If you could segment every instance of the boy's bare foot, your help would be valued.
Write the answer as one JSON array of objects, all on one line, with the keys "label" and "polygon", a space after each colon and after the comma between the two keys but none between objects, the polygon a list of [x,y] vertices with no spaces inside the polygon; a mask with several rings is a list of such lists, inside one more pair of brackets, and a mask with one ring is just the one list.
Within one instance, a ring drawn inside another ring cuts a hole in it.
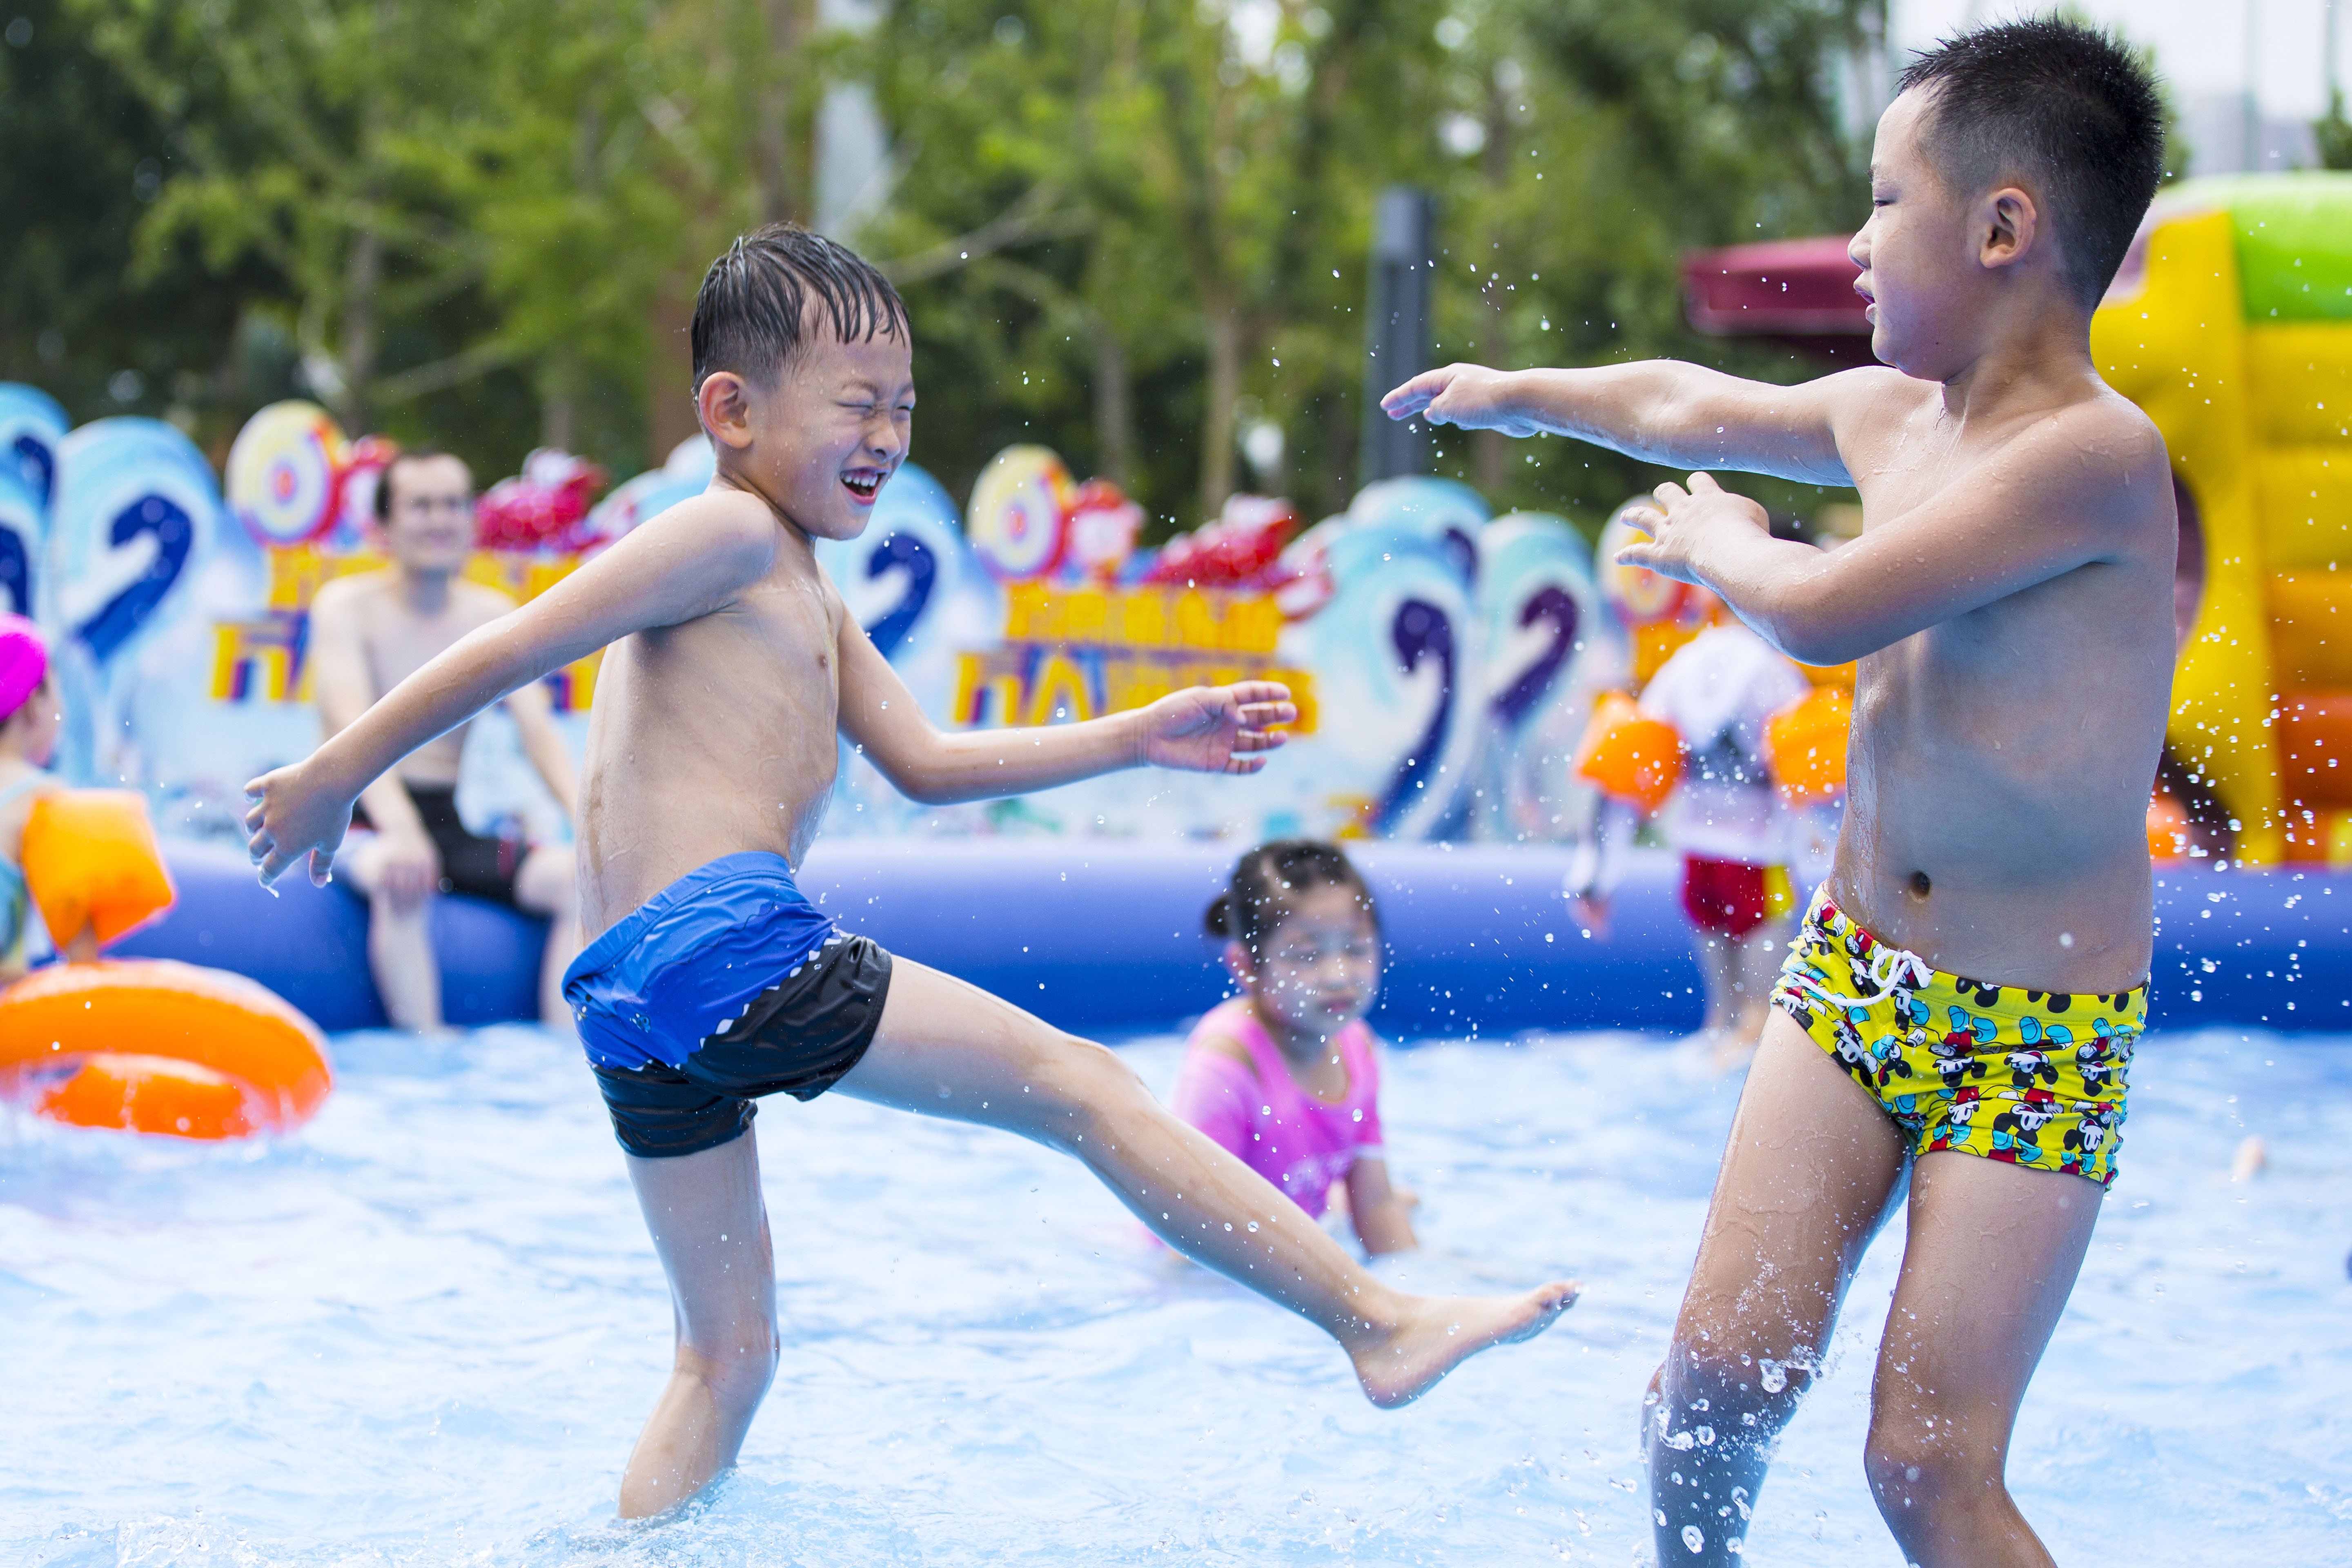
[{"label": "boy's bare foot", "polygon": [[1517,1297],[1400,1298],[1401,1310],[1394,1323],[1383,1330],[1369,1331],[1363,1342],[1348,1347],[1362,1386],[1370,1402],[1383,1408],[1397,1408],[1419,1397],[1469,1356],[1494,1346],[1528,1340],[1548,1330],[1574,1301],[1582,1289],[1579,1281],[1556,1281]]}]

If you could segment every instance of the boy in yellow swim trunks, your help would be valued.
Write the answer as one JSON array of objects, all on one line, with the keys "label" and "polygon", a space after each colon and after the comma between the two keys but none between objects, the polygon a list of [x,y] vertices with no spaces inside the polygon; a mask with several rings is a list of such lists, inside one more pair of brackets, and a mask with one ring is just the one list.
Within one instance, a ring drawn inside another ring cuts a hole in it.
[{"label": "boy in yellow swim trunks", "polygon": [[1385,400],[1391,415],[1517,433],[1565,433],[1659,463],[1733,468],[1860,489],[1867,527],[1832,554],[1769,536],[1764,510],[1700,474],[1658,489],[1650,538],[1619,558],[1713,590],[1775,647],[1809,665],[1860,658],[1846,807],[1833,870],[1789,961],[1735,1121],[1691,1284],[1643,1414],[1658,1561],[1735,1563],[1772,1445],[1818,1365],[1861,1253],[1908,1186],[1906,1253],[1877,1363],[1865,1471],[1905,1561],[1928,1568],[2051,1563],[2004,1487],[2005,1458],[2017,1407],[2071,1289],[2115,1163],[2152,945],[2151,880],[2144,823],[2169,695],[2176,528],[2166,450],[2151,422],[2096,377],[2087,328],[2158,183],[2164,145],[2156,83],[2110,37],[2049,18],[1979,28],[1914,60],[1876,131],[1871,217],[1852,246],[1881,364],[1782,388],[1666,362],[1506,374],[1460,364],[1417,377]]}]

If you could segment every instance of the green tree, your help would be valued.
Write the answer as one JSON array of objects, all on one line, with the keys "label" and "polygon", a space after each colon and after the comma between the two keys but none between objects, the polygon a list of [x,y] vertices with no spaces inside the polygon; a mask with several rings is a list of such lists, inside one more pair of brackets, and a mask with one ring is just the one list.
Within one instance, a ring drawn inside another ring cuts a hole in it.
[{"label": "green tree", "polygon": [[[1682,321],[1678,258],[1688,247],[1832,229],[1861,216],[1860,160],[1842,132],[1831,72],[1860,38],[1865,7],[1805,0],[1675,0],[1634,9],[1591,0],[1457,0],[1453,5],[1277,0],[1173,6],[1094,0],[1011,9],[992,0],[901,0],[869,58],[904,170],[891,210],[865,235],[907,287],[927,381],[925,457],[958,485],[1004,439],[1042,438],[1134,486],[1168,527],[1213,510],[1234,484],[1236,413],[1255,407],[1286,430],[1298,499],[1328,510],[1351,491],[1363,362],[1363,265],[1375,193],[1391,182],[1423,184],[1440,197],[1439,353],[1510,363],[1571,363],[1667,353],[1788,379],[1819,369],[1756,345],[1696,338]],[[1618,459],[1454,440],[1443,458],[1504,501],[1598,511],[1644,476]]]},{"label": "green tree", "polygon": [[178,163],[169,130],[109,64],[90,52],[79,17],[54,0],[17,0],[0,11],[0,214],[5,214],[5,243],[0,243],[0,378],[40,384],[60,398],[79,421],[115,413],[171,414],[222,452],[233,426],[215,408],[280,394],[289,385],[292,349],[265,330],[238,331],[244,298],[272,287],[265,268],[239,267],[226,281],[209,276],[185,246],[164,265],[134,273],[131,238]]},{"label": "green tree", "polygon": [[216,289],[278,320],[298,347],[304,379],[352,431],[375,429],[454,447],[487,474],[507,471],[533,439],[585,448],[625,471],[644,460],[648,363],[663,357],[660,330],[723,237],[766,217],[805,216],[812,67],[819,58],[812,0],[485,0],[465,6],[402,0],[66,0],[91,48],[173,152],[134,235],[132,282],[147,287],[197,264]]},{"label": "green tree", "polygon": [[[1440,212],[1435,302],[1442,354],[1530,364],[1671,353],[1767,375],[1812,372],[1757,344],[1695,338],[1683,324],[1676,259],[1687,247],[1832,229],[1860,216],[1859,157],[1843,136],[1831,77],[1875,15],[1867,0],[1666,0],[1638,9],[1595,0],[885,0],[866,35],[821,29],[814,0],[19,0],[32,25],[0,46],[0,121],[14,156],[0,184],[22,226],[0,260],[0,365],[68,392],[80,414],[170,400],[219,447],[247,410],[303,380],[352,426],[451,446],[493,474],[536,439],[574,446],[626,470],[688,427],[683,329],[704,263],[733,234],[770,217],[814,217],[818,110],[837,83],[869,82],[891,132],[889,198],[853,237],[889,268],[913,309],[925,405],[919,456],[959,491],[1007,440],[1041,439],[1129,484],[1165,530],[1195,522],[1244,479],[1328,510],[1352,490],[1362,395],[1364,259],[1377,190],[1401,181],[1433,190]],[[1651,476],[1588,449],[1446,436],[1439,456],[1502,501],[1595,513]],[[1288,448],[1277,471],[1241,474],[1235,436],[1254,418],[1279,426]],[[123,367],[143,373],[135,405],[110,400]]]},{"label": "green tree", "polygon": [[[1291,429],[1307,498],[1344,497],[1353,443],[1353,383],[1361,360],[1361,258],[1375,186],[1433,164],[1424,122],[1436,47],[1418,21],[1424,7],[1397,1],[1164,6],[1123,0],[1081,0],[1012,12],[974,0],[911,0],[894,8],[873,62],[905,172],[890,211],[867,235],[908,287],[921,344],[943,345],[963,376],[993,387],[1023,419],[992,422],[1010,436],[1084,400],[1092,429],[1061,437],[1076,457],[1126,480],[1170,523],[1214,510],[1235,484],[1235,412],[1254,403]],[[964,449],[947,466],[954,476],[984,454]]]},{"label": "green tree", "polygon": [[[1679,267],[1685,251],[1758,239],[1852,231],[1866,215],[1865,149],[1845,134],[1832,74],[1867,36],[1868,8],[1791,0],[1661,0],[1631,8],[1601,0],[1496,0],[1484,7],[1459,6],[1438,24],[1454,60],[1447,130],[1457,159],[1446,184],[1444,253],[1437,300],[1441,359],[1475,357],[1496,364],[1585,364],[1664,356],[1769,380],[1806,380],[1827,368],[1817,361],[1753,341],[1700,337],[1686,323]],[[1550,439],[1522,443],[1444,433],[1442,462],[1499,500],[1596,516],[1666,475],[1583,445]],[[1811,488],[1741,481],[1774,507],[1810,513],[1821,498]]]},{"label": "green tree", "polygon": [[2344,96],[2340,89],[2331,89],[2329,113],[2313,126],[2322,167],[2331,170],[2352,170],[2352,121],[2347,121],[2345,111]]}]

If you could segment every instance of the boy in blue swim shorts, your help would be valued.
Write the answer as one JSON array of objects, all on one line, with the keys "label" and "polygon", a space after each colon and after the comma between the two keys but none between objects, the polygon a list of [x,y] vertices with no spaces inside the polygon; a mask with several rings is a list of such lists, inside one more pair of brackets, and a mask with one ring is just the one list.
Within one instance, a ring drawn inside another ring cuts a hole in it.
[{"label": "boy in blue swim shorts", "polygon": [[862,1099],[1006,1128],[1075,1155],[1171,1245],[1313,1321],[1339,1341],[1375,1404],[1404,1404],[1475,1351],[1540,1332],[1575,1297],[1566,1282],[1508,1298],[1413,1298],[1382,1286],[1262,1178],[1166,1110],[1118,1059],[969,985],[840,931],[802,895],[793,876],[824,809],[845,739],[916,800],[940,803],[1013,795],[1142,764],[1245,775],[1263,767],[1296,710],[1272,682],[1178,691],[1136,712],[1036,730],[942,733],[931,726],[814,561],[813,540],[856,538],[908,448],[914,402],[908,318],[890,284],[852,251],[782,225],[740,238],[709,268],[692,320],[696,407],[718,457],[710,489],[644,524],[527,605],[468,636],[398,686],[303,762],[254,781],[250,849],[267,883],[300,863],[323,881],[362,788],[409,752],[530,681],[604,647],[578,816],[581,920],[590,938],[564,984],[677,1306],[675,1366],[621,1481],[621,1513],[651,1515],[691,1497],[733,1460],[779,1360],[772,1258],[753,1131],[755,1100],[780,1090],[805,1100],[833,1089]]},{"label": "boy in blue swim shorts", "polygon": [[2145,824],[2169,699],[2176,527],[2167,451],[2147,417],[2098,380],[2087,330],[2158,185],[2164,156],[2160,93],[2131,52],[2103,33],[2054,18],[1985,26],[1913,60],[1875,132],[1871,216],[1851,246],[1880,364],[1780,387],[1667,362],[1501,374],[1469,365],[1429,373],[1389,395],[1391,415],[1517,433],[1568,433],[1658,463],[1732,468],[1860,489],[1865,531],[1833,552],[1772,538],[1763,509],[1700,474],[1658,488],[1649,534],[1619,558],[1712,590],[1769,644],[1806,665],[1859,660],[1844,815],[1832,875],[1789,956],[1739,1106],[1688,1291],[1643,1415],[1657,1562],[1734,1564],[1774,1441],[1818,1366],[1862,1251],[1908,1187],[1906,1256],[1879,1352],[1864,1469],[1905,1561],[1927,1568],[2051,1563],[2004,1486],[2005,1460],[2017,1408],[2070,1292],[2116,1162],[2152,948],[2152,890]]}]

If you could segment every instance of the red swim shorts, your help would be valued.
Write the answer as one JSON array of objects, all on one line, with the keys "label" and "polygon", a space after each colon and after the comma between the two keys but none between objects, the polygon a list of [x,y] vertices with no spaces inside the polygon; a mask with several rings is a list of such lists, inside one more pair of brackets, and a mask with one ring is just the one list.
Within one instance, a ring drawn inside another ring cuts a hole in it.
[{"label": "red swim shorts", "polygon": [[1696,927],[1735,940],[1743,939],[1765,921],[1769,913],[1766,868],[1741,863],[1685,857],[1682,900],[1685,910]]}]

